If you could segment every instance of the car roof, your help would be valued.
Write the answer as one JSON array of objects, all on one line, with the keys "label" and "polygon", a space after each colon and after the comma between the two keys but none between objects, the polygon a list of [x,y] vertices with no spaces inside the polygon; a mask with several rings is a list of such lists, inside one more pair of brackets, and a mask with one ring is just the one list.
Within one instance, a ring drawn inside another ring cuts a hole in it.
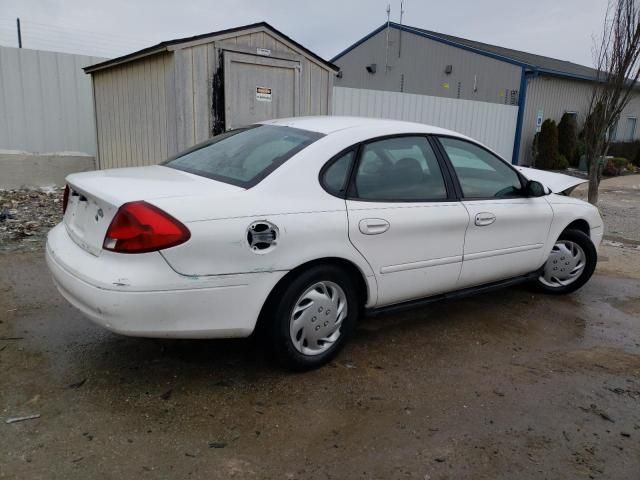
[{"label": "car roof", "polygon": [[449,135],[464,137],[460,133],[434,126],[420,123],[393,120],[362,117],[342,116],[308,116],[304,117],[295,117],[271,120],[260,122],[262,124],[279,125],[327,134],[346,129],[361,128],[369,127],[378,129],[386,126],[395,132],[404,130],[408,133],[419,133]]}]

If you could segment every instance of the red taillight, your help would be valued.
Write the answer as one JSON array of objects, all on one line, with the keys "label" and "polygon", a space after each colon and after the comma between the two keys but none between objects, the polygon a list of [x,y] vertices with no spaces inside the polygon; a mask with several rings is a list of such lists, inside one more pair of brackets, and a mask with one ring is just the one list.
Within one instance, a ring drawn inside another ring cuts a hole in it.
[{"label": "red taillight", "polygon": [[67,207],[70,193],[70,189],[68,185],[66,185],[65,188],[63,196],[63,215],[66,211]]},{"label": "red taillight", "polygon": [[183,224],[162,210],[144,201],[125,203],[119,209],[108,228],[103,245],[103,249],[121,253],[144,253],[172,247],[185,242],[190,238],[190,232]]}]

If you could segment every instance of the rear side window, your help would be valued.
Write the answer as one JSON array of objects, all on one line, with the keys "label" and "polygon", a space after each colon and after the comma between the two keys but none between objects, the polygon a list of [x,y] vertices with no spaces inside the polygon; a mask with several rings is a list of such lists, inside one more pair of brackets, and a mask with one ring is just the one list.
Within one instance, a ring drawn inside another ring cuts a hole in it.
[{"label": "rear side window", "polygon": [[252,127],[230,131],[217,136],[182,153],[163,163],[164,166],[207,177],[246,188],[253,186],[291,157],[324,135],[318,133],[284,126],[258,125]]},{"label": "rear side window", "polygon": [[419,136],[409,136],[385,139],[368,143],[363,147],[361,157],[355,177],[355,197],[363,200],[382,201],[416,201],[441,200],[447,198],[447,193],[442,173],[434,152],[426,138]]},{"label": "rear side window", "polygon": [[350,168],[355,154],[353,150],[351,150],[338,158],[324,171],[322,179],[323,185],[328,192],[334,195],[342,196],[346,189]]},{"label": "rear side window", "polygon": [[440,141],[449,158],[457,176],[465,198],[498,198],[519,196],[523,195],[522,185],[516,172],[501,159],[482,148],[467,141],[452,138],[442,137]]}]

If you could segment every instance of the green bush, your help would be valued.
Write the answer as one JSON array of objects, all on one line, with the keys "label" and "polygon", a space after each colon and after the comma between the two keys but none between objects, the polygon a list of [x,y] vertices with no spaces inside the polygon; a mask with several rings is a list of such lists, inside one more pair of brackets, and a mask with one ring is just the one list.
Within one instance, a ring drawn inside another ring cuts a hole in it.
[{"label": "green bush", "polygon": [[548,119],[543,122],[538,138],[537,145],[536,167],[547,170],[558,168],[559,155],[558,146],[558,129],[555,121]]},{"label": "green bush", "polygon": [[578,150],[578,130],[575,115],[565,113],[562,117],[560,122],[558,125],[558,152],[562,155],[573,165],[577,165],[579,159]]},{"label": "green bush", "polygon": [[613,160],[614,159],[608,159],[606,162],[602,171],[602,175],[605,176],[610,177],[617,176],[620,174],[620,170],[615,164]]},{"label": "green bush", "polygon": [[615,157],[623,157],[631,160],[636,166],[640,166],[640,141],[635,141],[633,142],[615,142],[611,143],[608,150],[608,154]]},{"label": "green bush", "polygon": [[556,163],[555,169],[562,170],[566,170],[570,165],[569,161],[567,159],[564,155],[559,155],[557,161],[557,165]]},{"label": "green bush", "polygon": [[626,168],[628,164],[629,163],[627,159],[622,157],[615,157],[609,160],[614,164],[616,168],[620,169],[622,168]]},{"label": "green bush", "polygon": [[538,157],[538,148],[540,132],[536,132],[534,136],[531,148],[531,150],[532,157],[535,161]]}]

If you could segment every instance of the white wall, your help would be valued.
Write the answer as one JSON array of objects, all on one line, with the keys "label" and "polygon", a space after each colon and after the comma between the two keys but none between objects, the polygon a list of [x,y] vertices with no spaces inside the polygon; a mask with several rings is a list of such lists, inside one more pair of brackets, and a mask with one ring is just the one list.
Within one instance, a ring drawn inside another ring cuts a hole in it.
[{"label": "white wall", "polygon": [[0,150],[39,153],[79,152],[94,156],[96,148],[91,77],[83,72],[83,67],[106,60],[102,58],[8,47],[0,47]]},{"label": "white wall", "polygon": [[478,101],[455,99],[387,91],[359,89],[334,86],[332,115],[349,115],[402,120],[434,125],[456,131],[478,140],[498,153],[506,160],[511,161],[514,144],[518,107]]}]

